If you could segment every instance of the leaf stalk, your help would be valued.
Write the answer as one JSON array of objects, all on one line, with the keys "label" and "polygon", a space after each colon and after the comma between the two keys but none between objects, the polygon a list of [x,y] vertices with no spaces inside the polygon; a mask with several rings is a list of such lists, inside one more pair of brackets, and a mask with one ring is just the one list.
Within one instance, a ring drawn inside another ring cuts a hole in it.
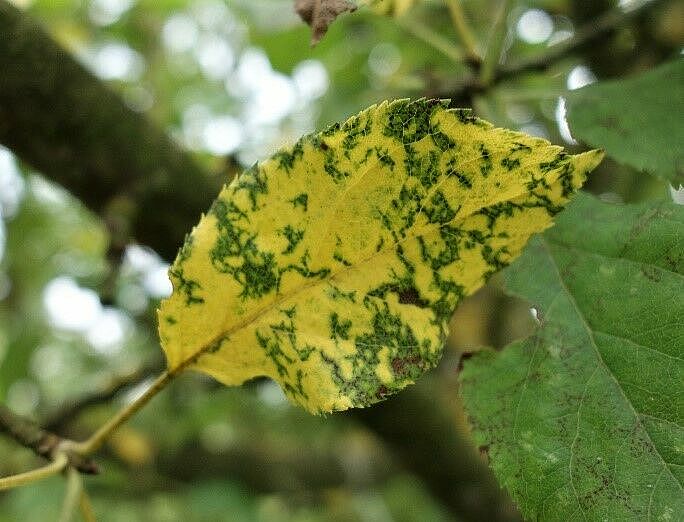
[{"label": "leaf stalk", "polygon": [[454,28],[460,41],[464,48],[466,54],[471,61],[478,64],[481,62],[481,57],[478,51],[476,40],[465,17],[459,0],[445,0],[448,7]]},{"label": "leaf stalk", "polygon": [[432,28],[414,19],[408,21],[401,17],[396,19],[397,25],[432,47],[455,63],[463,63],[465,56],[461,49],[440,34],[435,32]]},{"label": "leaf stalk", "polygon": [[184,367],[178,367],[173,372],[165,371],[157,377],[150,387],[137,398],[129,404],[124,407],[108,421],[104,424],[87,439],[82,442],[65,441],[64,445],[66,449],[79,455],[84,456],[90,455],[98,450],[111,435],[116,430],[127,421],[170,383],[173,379]]},{"label": "leaf stalk", "polygon": [[65,452],[58,452],[53,461],[46,465],[36,469],[26,472],[2,478],[0,478],[0,491],[10,489],[35,482],[39,481],[62,472],[68,464],[69,460]]},{"label": "leaf stalk", "polygon": [[514,2],[511,0],[502,0],[490,34],[490,36],[480,73],[480,80],[482,85],[488,86],[494,79],[505,42],[508,30],[507,25],[507,21]]}]

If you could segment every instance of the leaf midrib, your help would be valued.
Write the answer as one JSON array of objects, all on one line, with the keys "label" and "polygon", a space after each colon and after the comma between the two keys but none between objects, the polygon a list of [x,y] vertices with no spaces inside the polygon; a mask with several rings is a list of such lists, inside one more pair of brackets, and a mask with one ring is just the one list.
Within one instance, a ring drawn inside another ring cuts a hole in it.
[{"label": "leaf midrib", "polygon": [[[510,196],[493,201],[487,205],[472,210],[469,214],[457,217],[450,221],[439,225],[429,224],[421,229],[420,233],[414,233],[403,238],[399,241],[392,243],[355,264],[351,266],[345,266],[336,272],[331,274],[326,279],[319,279],[298,286],[295,290],[283,295],[248,317],[229,328],[223,328],[222,332],[212,337],[202,346],[190,355],[186,357],[174,368],[169,373],[177,374],[187,367],[193,364],[208,351],[234,333],[257,321],[266,314],[286,301],[315,286],[334,280],[341,275],[356,269],[376,258],[389,252],[391,248],[395,248],[405,242],[426,235],[422,232],[438,231],[443,227],[464,221],[483,209],[504,202],[514,200],[531,192],[523,189],[522,191]],[[553,185],[560,182],[557,180]]]}]

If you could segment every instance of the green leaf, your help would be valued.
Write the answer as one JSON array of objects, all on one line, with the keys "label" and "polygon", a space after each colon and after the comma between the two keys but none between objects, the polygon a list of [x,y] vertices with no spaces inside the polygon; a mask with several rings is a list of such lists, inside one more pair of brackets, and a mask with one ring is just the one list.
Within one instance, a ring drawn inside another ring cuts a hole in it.
[{"label": "green leaf", "polygon": [[581,194],[558,219],[555,227],[531,242],[521,258],[505,272],[508,289],[535,305],[541,325],[529,339],[511,344],[499,352],[480,352],[465,362],[461,378],[465,402],[477,441],[486,450],[499,481],[509,489],[525,516],[532,520],[681,520],[684,514],[684,394],[681,386],[684,380],[684,207],[668,203],[622,206],[611,205]]},{"label": "green leaf", "polygon": [[572,157],[543,139],[501,129],[471,116],[468,110],[448,110],[446,101],[399,101],[377,105],[320,133],[308,136],[241,175],[225,188],[187,240],[170,270],[174,293],[159,309],[160,336],[171,374],[189,367],[208,373],[225,384],[236,385],[256,376],[267,375],[280,383],[288,397],[313,412],[325,412],[372,404],[408,385],[438,362],[447,333],[447,324],[456,304],[519,254],[530,235],[547,227],[603,156],[598,150]]},{"label": "green leaf", "polygon": [[684,59],[680,58],[636,77],[594,84],[570,93],[567,102],[567,118],[574,136],[589,144],[605,149],[607,153],[618,161],[676,183],[684,183],[684,150],[682,146],[681,118],[684,113]]}]

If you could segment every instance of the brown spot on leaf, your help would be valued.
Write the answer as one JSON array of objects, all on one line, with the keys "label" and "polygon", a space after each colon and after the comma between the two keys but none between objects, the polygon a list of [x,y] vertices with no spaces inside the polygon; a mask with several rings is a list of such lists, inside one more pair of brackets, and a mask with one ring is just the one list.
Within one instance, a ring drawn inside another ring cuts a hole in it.
[{"label": "brown spot on leaf", "polygon": [[331,23],[340,15],[346,12],[352,12],[356,10],[357,6],[349,0],[295,0],[294,7],[299,16],[312,28],[312,33],[311,46],[316,45],[326,33]]},{"label": "brown spot on leaf", "polygon": [[426,300],[421,298],[419,293],[416,288],[412,287],[403,289],[398,292],[398,299],[400,304],[409,304],[424,308],[430,304]]},{"label": "brown spot on leaf", "polygon": [[376,397],[381,400],[385,398],[388,394],[388,390],[386,386],[382,385],[378,388],[378,389],[376,393]]},{"label": "brown spot on leaf", "polygon": [[394,372],[397,376],[402,377],[408,374],[411,367],[421,367],[422,369],[423,363],[421,357],[417,354],[405,357],[396,357],[391,361],[391,365]]},{"label": "brown spot on leaf", "polygon": [[479,445],[478,450],[479,452],[481,457],[487,461],[489,461],[489,454],[490,446],[489,444]]},{"label": "brown spot on leaf", "polygon": [[646,265],[642,265],[641,272],[645,278],[652,282],[657,283],[662,280],[662,275],[657,268]]}]

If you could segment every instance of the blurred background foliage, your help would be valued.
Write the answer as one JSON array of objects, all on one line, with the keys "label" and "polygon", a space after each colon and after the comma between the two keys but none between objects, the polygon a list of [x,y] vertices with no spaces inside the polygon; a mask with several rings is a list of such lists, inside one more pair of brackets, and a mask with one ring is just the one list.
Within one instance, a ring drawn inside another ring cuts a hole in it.
[{"label": "blurred background foliage", "polygon": [[[518,74],[487,87],[462,88],[472,71],[452,25],[446,1],[418,0],[401,17],[383,16],[368,8],[340,17],[316,48],[309,47],[310,33],[287,0],[16,0],[12,1],[122,98],[129,109],[146,116],[167,133],[207,171],[226,177],[305,134],[386,98],[454,95],[454,104],[473,106],[477,114],[501,126],[523,130],[579,151],[565,120],[563,94],[590,83],[640,72],[680,54],[684,40],[684,3],[658,0],[591,43],[540,70]],[[456,378],[460,354],[485,346],[499,347],[528,333],[534,325],[526,304],[504,296],[495,280],[458,309],[442,365],[414,387],[372,409],[318,418],[292,407],[275,384],[262,379],[234,389],[223,388],[201,375],[185,375],[114,436],[100,460],[102,475],[85,480],[99,520],[108,521],[393,521],[518,520],[517,510],[492,479],[483,455],[471,444],[459,402]],[[0,146],[0,402],[67,435],[81,438],[134,396],[163,363],[156,337],[154,309],[169,289],[168,260],[131,238],[112,254],[111,228],[68,191]],[[509,64],[544,53],[608,10],[627,13],[645,3],[634,0],[542,0],[512,2],[505,24],[502,61]],[[55,519],[65,482],[56,478],[0,495],[0,521]],[[608,160],[592,177],[588,189],[612,201],[634,201],[667,194],[667,185]],[[467,0],[460,2],[481,54],[485,51],[499,0]],[[34,467],[41,461],[4,437],[0,442],[0,477]],[[101,394],[75,413],[68,407],[91,393]]]}]

